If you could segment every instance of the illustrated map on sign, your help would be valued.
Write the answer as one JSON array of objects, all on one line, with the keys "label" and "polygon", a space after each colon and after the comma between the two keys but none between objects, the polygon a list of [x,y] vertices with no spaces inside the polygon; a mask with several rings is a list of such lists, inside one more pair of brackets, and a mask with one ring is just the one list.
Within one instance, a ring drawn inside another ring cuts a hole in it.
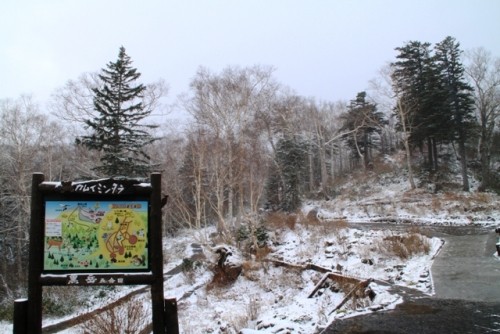
[{"label": "illustrated map on sign", "polygon": [[46,201],[45,210],[44,263],[44,271],[69,271],[144,270],[148,269],[148,201]]}]

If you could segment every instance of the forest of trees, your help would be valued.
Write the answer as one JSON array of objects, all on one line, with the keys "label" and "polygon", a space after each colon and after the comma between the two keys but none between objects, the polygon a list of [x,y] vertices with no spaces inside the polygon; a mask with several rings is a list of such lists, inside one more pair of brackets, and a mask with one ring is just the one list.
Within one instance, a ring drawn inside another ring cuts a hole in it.
[{"label": "forest of trees", "polygon": [[[411,41],[395,49],[400,53],[370,85],[370,89],[362,90],[349,101],[320,101],[297,95],[273,77],[273,68],[262,66],[240,67],[228,66],[217,74],[202,66],[194,75],[187,91],[176,104],[189,115],[190,121],[176,128],[166,120],[151,117],[167,93],[166,84],[162,81],[142,85],[139,73],[122,47],[117,60],[98,73],[86,73],[55,91],[47,108],[40,107],[31,96],[0,100],[0,174],[3,184],[0,194],[0,254],[3,258],[0,270],[0,295],[4,301],[16,298],[26,279],[31,176],[33,172],[43,172],[49,181],[93,179],[106,176],[147,177],[150,171],[162,171],[163,192],[169,195],[169,203],[164,213],[164,230],[169,234],[182,227],[197,228],[213,224],[220,233],[230,230],[237,220],[256,215],[262,209],[295,212],[305,198],[330,199],[335,198],[337,182],[355,169],[371,171],[384,155],[399,151],[406,152],[408,189],[419,186],[413,179],[417,170],[432,174],[441,169],[440,160],[444,154],[454,153],[462,168],[463,190],[469,190],[468,178],[474,167],[483,190],[500,188],[498,165],[500,134],[498,130],[500,109],[500,60],[481,48],[463,53],[457,40],[448,37],[433,46],[429,43]],[[115,85],[123,79],[128,86]],[[126,167],[117,170],[116,164]]]}]

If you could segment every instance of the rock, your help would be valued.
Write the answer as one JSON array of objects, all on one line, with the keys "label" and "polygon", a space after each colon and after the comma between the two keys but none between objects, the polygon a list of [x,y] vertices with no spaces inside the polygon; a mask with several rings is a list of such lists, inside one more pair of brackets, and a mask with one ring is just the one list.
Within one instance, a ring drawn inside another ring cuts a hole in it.
[{"label": "rock", "polygon": [[373,265],[374,263],[373,259],[365,259],[367,258],[363,259],[360,261],[364,264]]}]

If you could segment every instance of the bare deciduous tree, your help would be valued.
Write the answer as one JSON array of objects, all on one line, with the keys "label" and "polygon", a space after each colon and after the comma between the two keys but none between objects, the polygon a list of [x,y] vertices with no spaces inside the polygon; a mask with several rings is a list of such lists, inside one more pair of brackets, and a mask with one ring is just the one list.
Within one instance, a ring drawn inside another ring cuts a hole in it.
[{"label": "bare deciduous tree", "polygon": [[468,61],[465,72],[474,89],[474,101],[476,110],[476,114],[479,121],[480,130],[479,151],[482,173],[482,177],[480,189],[484,190],[490,184],[491,152],[494,131],[496,123],[500,116],[500,58],[493,58],[491,53],[482,48],[477,48],[467,52],[466,57]]},{"label": "bare deciduous tree", "polygon": [[[260,187],[249,186],[249,180],[256,181],[255,174],[250,178],[251,168],[249,162],[250,146],[255,149],[258,145],[262,145],[261,137],[262,130],[256,121],[260,112],[267,109],[276,89],[276,85],[271,77],[272,69],[256,66],[249,68],[226,67],[220,74],[214,74],[204,68],[200,68],[190,85],[192,96],[184,98],[184,104],[187,111],[191,114],[195,121],[191,133],[202,131],[211,140],[208,144],[209,150],[205,160],[206,178],[212,186],[210,194],[206,194],[205,198],[217,217],[217,224],[219,232],[224,232],[226,228],[226,218],[234,218],[236,209],[238,214],[244,210],[244,199],[247,191],[254,191]],[[253,193],[253,199],[261,196]],[[253,156],[252,159],[259,159],[259,156]]]},{"label": "bare deciduous tree", "polygon": [[411,159],[411,153],[410,141],[413,125],[413,121],[412,114],[414,116],[413,103],[404,98],[400,90],[393,83],[391,77],[392,70],[390,66],[383,66],[379,72],[379,76],[376,80],[372,80],[370,83],[372,90],[376,92],[379,98],[377,100],[382,107],[386,109],[392,109],[399,121],[403,145],[405,149],[407,170],[408,170],[408,179],[411,189],[415,189],[416,185],[414,180],[413,169]]},{"label": "bare deciduous tree", "polygon": [[27,274],[26,269],[30,208],[31,176],[33,172],[43,172],[50,180],[59,178],[64,167],[62,163],[63,159],[59,148],[64,146],[64,136],[61,136],[62,130],[58,124],[49,121],[46,115],[42,114],[31,97],[24,96],[15,100],[6,100],[0,101],[0,143],[1,149],[0,164],[2,183],[2,190],[0,194],[0,238],[2,257],[7,260],[2,262],[2,275],[10,279],[6,280],[17,286],[24,281]]},{"label": "bare deciduous tree", "polygon": [[[59,119],[67,123],[66,127],[71,127],[72,133],[76,135],[82,132],[85,127],[86,120],[95,118],[98,116],[95,110],[93,100],[94,96],[93,89],[101,87],[103,83],[97,72],[88,72],[83,74],[75,80],[68,80],[65,85],[55,90],[48,105],[49,110]],[[168,92],[168,85],[161,79],[157,81],[146,85],[143,101],[144,109],[152,115],[164,113],[165,109],[162,103],[162,98],[166,96]]]}]

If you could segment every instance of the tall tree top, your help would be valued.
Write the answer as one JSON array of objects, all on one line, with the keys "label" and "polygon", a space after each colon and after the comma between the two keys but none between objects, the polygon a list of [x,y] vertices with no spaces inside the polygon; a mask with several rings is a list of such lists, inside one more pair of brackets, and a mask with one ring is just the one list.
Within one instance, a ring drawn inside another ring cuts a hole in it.
[{"label": "tall tree top", "polygon": [[126,53],[125,47],[121,46],[119,50],[118,59],[114,62],[110,61],[107,65],[108,69],[101,70],[107,75],[98,75],[102,80],[109,84],[113,84],[114,82],[109,79],[119,76],[125,78],[129,82],[133,81],[139,78],[141,75],[137,70],[137,69],[132,67],[132,61],[130,57]]},{"label": "tall tree top", "polygon": [[157,126],[143,124],[141,120],[150,115],[151,111],[143,105],[145,86],[136,82],[140,75],[136,68],[132,67],[132,62],[122,45],[119,51],[118,59],[114,62],[109,62],[106,67],[99,76],[102,81],[102,86],[93,88],[94,98],[94,108],[97,113],[96,117],[86,120],[87,127],[92,130],[93,134],[80,138],[77,142],[84,144],[87,148],[102,152],[101,165],[96,167],[95,170],[108,176],[145,176],[151,169],[150,158],[145,151],[145,146],[156,140],[150,135],[149,130]]}]

